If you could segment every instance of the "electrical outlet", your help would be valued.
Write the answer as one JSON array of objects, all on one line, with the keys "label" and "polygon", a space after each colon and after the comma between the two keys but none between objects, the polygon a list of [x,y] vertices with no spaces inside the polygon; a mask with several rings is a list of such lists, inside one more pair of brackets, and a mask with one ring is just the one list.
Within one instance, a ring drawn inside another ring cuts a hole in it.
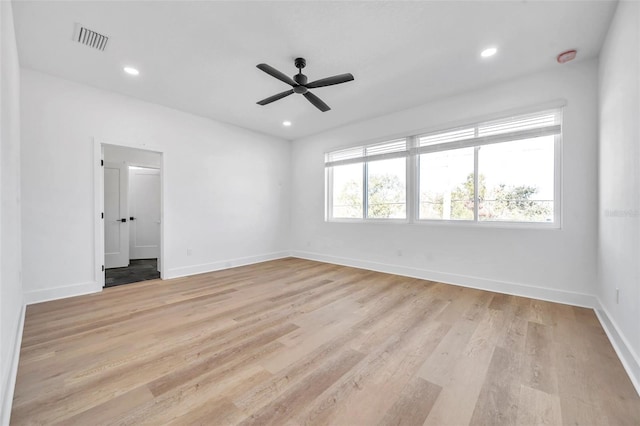
[{"label": "electrical outlet", "polygon": [[619,288],[616,288],[616,304],[619,304],[620,291]]},{"label": "electrical outlet", "polygon": [[191,256],[192,254],[192,248],[187,248],[187,256]]},{"label": "electrical outlet", "polygon": [[402,250],[397,250],[396,254],[400,257],[404,255],[403,254]]}]

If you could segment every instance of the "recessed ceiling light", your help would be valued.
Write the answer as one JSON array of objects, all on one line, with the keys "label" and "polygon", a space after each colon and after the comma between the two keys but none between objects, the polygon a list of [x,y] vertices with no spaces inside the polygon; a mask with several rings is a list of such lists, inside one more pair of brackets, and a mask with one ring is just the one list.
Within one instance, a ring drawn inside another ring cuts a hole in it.
[{"label": "recessed ceiling light", "polygon": [[481,52],[481,56],[484,58],[490,57],[496,54],[497,52],[497,48],[493,47],[491,47],[486,49]]},{"label": "recessed ceiling light", "polygon": [[139,71],[135,68],[131,67],[126,66],[128,67],[124,67],[123,70],[128,74],[136,76],[139,75]]},{"label": "recessed ceiling light", "polygon": [[288,127],[292,125],[293,124],[289,121],[283,121],[282,125],[286,127]]}]

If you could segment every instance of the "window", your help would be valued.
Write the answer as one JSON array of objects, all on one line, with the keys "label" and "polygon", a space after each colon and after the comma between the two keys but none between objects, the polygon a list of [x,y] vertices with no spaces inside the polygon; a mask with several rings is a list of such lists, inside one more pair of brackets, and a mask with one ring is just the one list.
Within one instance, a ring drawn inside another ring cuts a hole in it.
[{"label": "window", "polygon": [[375,144],[356,147],[327,153],[325,159],[327,174],[327,220],[407,220],[411,222],[451,221],[461,223],[506,223],[559,224],[559,160],[562,113],[561,108],[516,116]]},{"label": "window", "polygon": [[474,186],[474,151],[472,147],[452,150],[422,154],[419,159],[420,192],[419,199],[420,204],[419,219],[473,220]]},{"label": "window", "polygon": [[556,191],[556,141],[560,134],[561,110],[553,110],[481,123],[473,126],[433,133],[417,137],[419,199],[418,220],[446,220],[484,222],[511,222],[552,223],[557,222],[555,205]]},{"label": "window", "polygon": [[333,218],[354,219],[363,217],[363,163],[357,163],[355,164],[348,164],[336,166],[332,169],[333,175]]},{"label": "window", "polygon": [[387,142],[333,152],[326,154],[327,177],[329,200],[328,219],[407,219],[407,193],[406,166],[408,153],[406,139],[400,139]]},{"label": "window", "polygon": [[485,221],[548,222],[554,221],[554,136],[545,137],[507,142],[479,147],[478,155],[479,197],[478,220]]},{"label": "window", "polygon": [[406,219],[406,158],[386,159],[367,163],[367,218],[383,219],[387,218],[400,219]]}]

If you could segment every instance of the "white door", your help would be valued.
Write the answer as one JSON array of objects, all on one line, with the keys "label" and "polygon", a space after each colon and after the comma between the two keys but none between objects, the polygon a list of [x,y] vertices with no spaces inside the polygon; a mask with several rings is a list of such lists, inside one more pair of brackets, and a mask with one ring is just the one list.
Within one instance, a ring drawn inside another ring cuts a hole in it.
[{"label": "white door", "polygon": [[158,259],[160,251],[160,169],[129,167],[129,175],[130,239],[130,259]]},{"label": "white door", "polygon": [[105,268],[125,267],[129,265],[129,230],[127,198],[128,176],[128,169],[125,163],[114,163],[104,162],[104,216]]}]

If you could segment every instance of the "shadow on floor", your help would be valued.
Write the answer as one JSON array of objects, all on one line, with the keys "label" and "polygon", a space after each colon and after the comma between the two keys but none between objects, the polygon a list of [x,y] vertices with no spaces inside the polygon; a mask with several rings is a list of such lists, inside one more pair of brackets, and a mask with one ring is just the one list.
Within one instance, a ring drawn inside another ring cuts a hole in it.
[{"label": "shadow on floor", "polygon": [[105,274],[105,287],[110,287],[142,281],[156,279],[160,278],[160,274],[157,270],[157,259],[139,259],[135,260],[130,260],[130,265],[127,267],[106,269]]}]

